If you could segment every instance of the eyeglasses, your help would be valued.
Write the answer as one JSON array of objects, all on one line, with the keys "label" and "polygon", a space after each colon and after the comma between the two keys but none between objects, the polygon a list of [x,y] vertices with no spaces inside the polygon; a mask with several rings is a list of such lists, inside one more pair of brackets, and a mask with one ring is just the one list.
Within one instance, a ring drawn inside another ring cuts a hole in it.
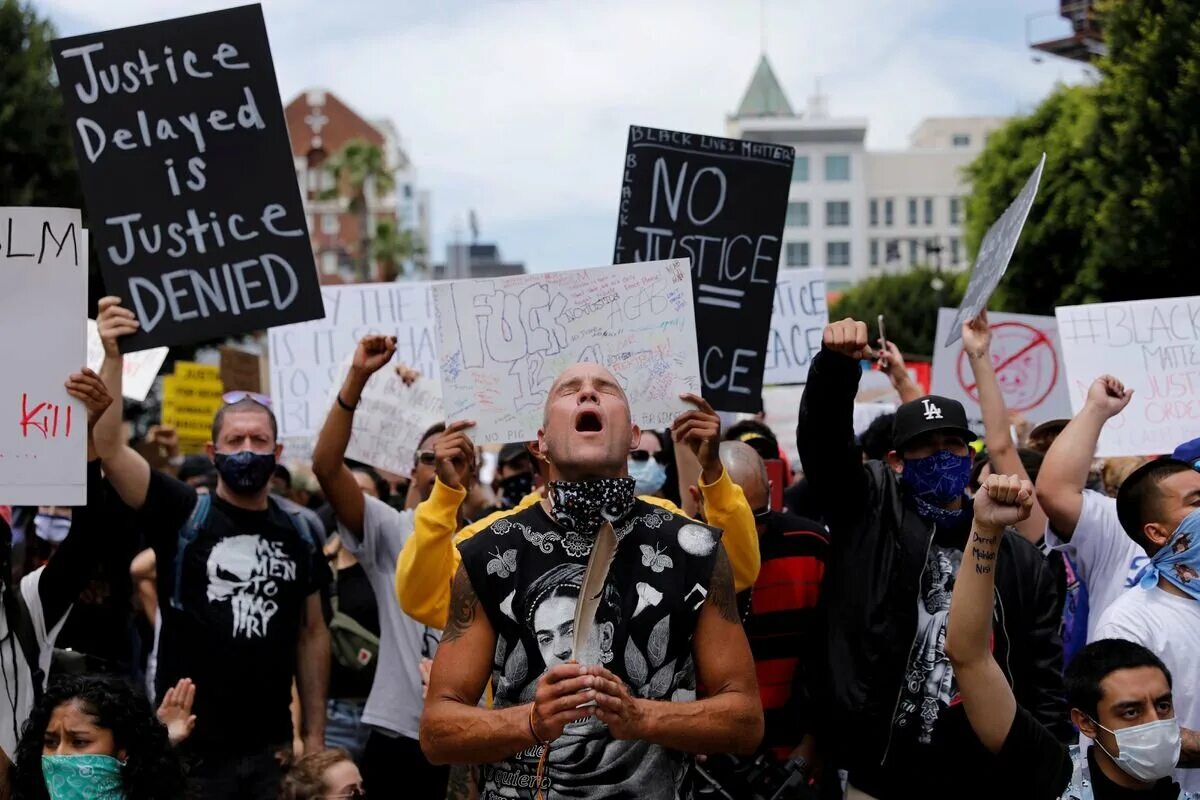
[{"label": "eyeglasses", "polygon": [[270,408],[271,404],[271,398],[266,395],[258,393],[238,390],[228,392],[222,395],[222,399],[225,404],[233,404],[248,399],[266,407]]},{"label": "eyeglasses", "polygon": [[652,458],[660,464],[664,464],[666,459],[664,451],[659,451],[652,454],[643,449],[638,449],[630,452],[630,459],[636,462],[644,462]]},{"label": "eyeglasses", "polygon": [[426,450],[419,450],[414,455],[414,463],[429,466],[436,466],[436,455],[434,451]]}]

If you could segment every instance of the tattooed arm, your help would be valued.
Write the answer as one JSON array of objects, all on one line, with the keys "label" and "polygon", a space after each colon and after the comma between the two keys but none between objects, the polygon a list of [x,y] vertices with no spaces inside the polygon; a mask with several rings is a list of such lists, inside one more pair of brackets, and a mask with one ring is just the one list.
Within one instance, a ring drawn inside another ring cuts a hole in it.
[{"label": "tattooed arm", "polygon": [[566,724],[588,716],[591,710],[578,708],[594,698],[588,689],[596,679],[586,674],[586,669],[574,664],[560,665],[543,674],[538,683],[534,703],[502,709],[477,708],[477,704],[490,675],[497,637],[478,599],[465,569],[460,565],[452,583],[449,618],[436,653],[420,731],[420,743],[427,758],[434,764],[484,764],[502,760],[537,744],[557,739]]},{"label": "tattooed arm", "polygon": [[698,683],[707,688],[707,695],[702,699],[690,702],[673,702],[634,698],[616,676],[602,667],[588,668],[598,679],[596,717],[608,724],[614,738],[644,740],[683,752],[751,754],[762,739],[764,722],[751,651],[739,618],[729,558],[722,545],[718,552],[707,600],[698,618],[693,645]]}]

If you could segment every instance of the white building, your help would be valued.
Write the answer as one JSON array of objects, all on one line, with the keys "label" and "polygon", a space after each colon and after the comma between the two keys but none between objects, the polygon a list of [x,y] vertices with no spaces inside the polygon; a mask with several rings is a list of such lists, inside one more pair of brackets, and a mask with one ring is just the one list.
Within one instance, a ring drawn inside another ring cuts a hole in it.
[{"label": "white building", "polygon": [[1003,124],[1004,118],[934,118],[923,121],[910,138],[909,149],[898,151],[868,151],[865,145],[868,126],[867,119],[830,117],[824,96],[812,96],[803,114],[794,112],[765,56],[761,58],[737,112],[727,117],[727,136],[794,145],[796,157],[784,238],[783,268],[825,267],[828,288],[835,291],[872,276],[906,269],[915,264],[927,264],[954,271],[967,266],[963,237],[965,197],[969,190],[962,177],[962,168],[980,152],[988,134]]}]

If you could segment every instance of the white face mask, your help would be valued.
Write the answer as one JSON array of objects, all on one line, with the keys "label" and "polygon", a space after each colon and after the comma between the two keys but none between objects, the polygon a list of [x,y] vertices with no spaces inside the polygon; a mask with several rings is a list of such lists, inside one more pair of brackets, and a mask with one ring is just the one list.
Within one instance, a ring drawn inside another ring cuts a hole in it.
[{"label": "white face mask", "polygon": [[63,542],[70,531],[71,523],[71,517],[39,513],[34,518],[35,532],[38,538],[54,544]]},{"label": "white face mask", "polygon": [[1115,737],[1119,753],[1114,757],[1096,740],[1097,745],[1125,772],[1136,779],[1145,783],[1152,783],[1170,775],[1176,766],[1181,752],[1181,737],[1178,721],[1174,718],[1147,723],[1115,731],[1109,730],[1094,720],[1095,724]]}]

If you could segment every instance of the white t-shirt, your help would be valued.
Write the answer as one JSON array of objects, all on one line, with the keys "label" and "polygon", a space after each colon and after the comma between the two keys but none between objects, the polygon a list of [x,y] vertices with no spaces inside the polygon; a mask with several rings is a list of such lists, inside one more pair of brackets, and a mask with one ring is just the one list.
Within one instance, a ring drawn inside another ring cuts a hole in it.
[{"label": "white t-shirt", "polygon": [[[4,609],[0,605],[0,678],[4,694],[0,696],[0,748],[10,761],[15,761],[17,735],[30,715],[34,704],[34,692],[33,679],[23,650],[14,630],[10,628]],[[54,641],[70,613],[63,615],[52,630],[47,631],[39,590],[43,568],[39,568],[22,578],[19,588],[29,612],[35,637],[40,650],[38,662],[44,676],[48,675],[53,654]]]},{"label": "white t-shirt", "polygon": [[[1190,729],[1200,728],[1200,602],[1190,598],[1183,598],[1155,586],[1149,589],[1133,588],[1117,599],[1102,616],[1096,628],[1096,639],[1117,638],[1140,643],[1160,658],[1171,672],[1176,717],[1182,727]],[[1180,769],[1175,772],[1175,778],[1186,791],[1200,791],[1200,770]]]},{"label": "white t-shirt", "polygon": [[375,677],[362,718],[363,722],[391,733],[414,739],[419,738],[419,723],[423,708],[422,684],[419,666],[425,646],[432,657],[441,632],[427,627],[402,612],[395,590],[395,573],[398,555],[414,529],[414,511],[400,512],[378,499],[366,495],[361,542],[339,523],[339,532],[343,546],[360,561],[372,587],[377,603],[381,630],[378,660]]},{"label": "white t-shirt", "polygon": [[1069,542],[1063,542],[1048,525],[1045,538],[1050,547],[1066,554],[1074,563],[1077,574],[1086,586],[1088,601],[1087,642],[1097,639],[1096,630],[1101,616],[1128,588],[1134,585],[1134,579],[1149,560],[1147,554],[1125,533],[1118,520],[1115,499],[1091,490],[1083,490],[1080,515],[1074,533]]}]

